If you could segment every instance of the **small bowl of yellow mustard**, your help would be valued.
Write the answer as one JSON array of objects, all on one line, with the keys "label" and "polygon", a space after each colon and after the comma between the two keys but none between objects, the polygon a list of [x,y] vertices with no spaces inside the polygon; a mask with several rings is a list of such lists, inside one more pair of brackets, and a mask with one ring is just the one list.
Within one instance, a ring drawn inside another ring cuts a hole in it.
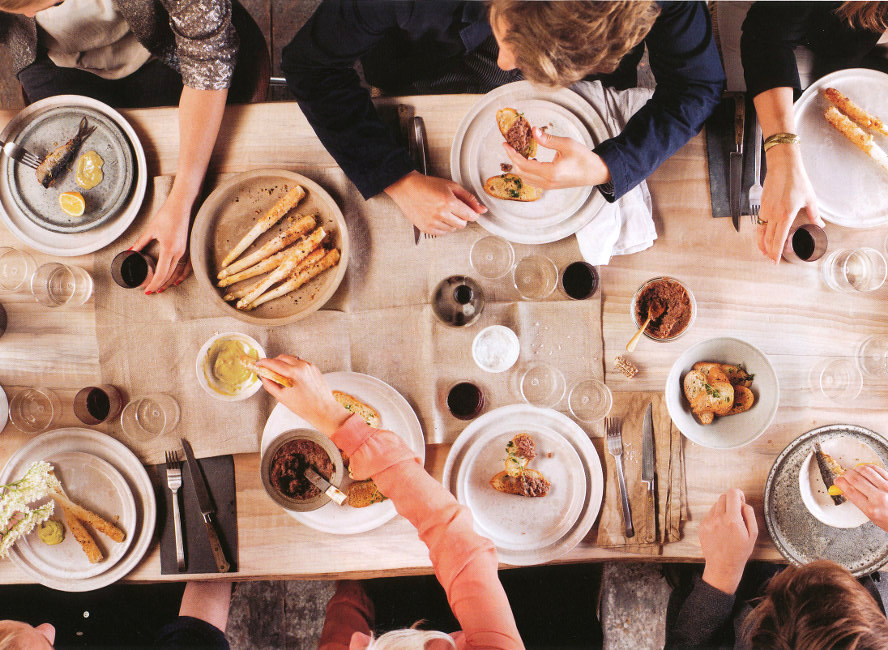
[{"label": "small bowl of yellow mustard", "polygon": [[257,359],[265,358],[265,352],[261,345],[252,337],[236,332],[227,332],[213,336],[201,347],[196,360],[196,372],[198,381],[202,387],[210,396],[223,401],[238,401],[249,398],[257,392],[261,386],[261,382],[257,376],[240,362],[242,354]]}]

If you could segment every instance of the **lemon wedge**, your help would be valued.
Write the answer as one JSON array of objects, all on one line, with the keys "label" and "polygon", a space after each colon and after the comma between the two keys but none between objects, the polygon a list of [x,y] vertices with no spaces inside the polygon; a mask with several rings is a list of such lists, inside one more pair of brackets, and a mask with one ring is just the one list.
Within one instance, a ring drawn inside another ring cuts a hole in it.
[{"label": "lemon wedge", "polygon": [[82,216],[85,211],[85,201],[83,196],[78,192],[64,192],[59,195],[59,202],[62,209],[65,213],[71,216],[76,217]]},{"label": "lemon wedge", "polygon": [[79,186],[87,190],[91,189],[98,185],[103,179],[103,174],[102,167],[105,161],[94,151],[88,151],[79,157],[76,169],[76,181]]},{"label": "lemon wedge", "polygon": [[828,494],[832,496],[838,496],[843,494],[842,490],[836,486],[834,485],[833,485],[828,488]]}]

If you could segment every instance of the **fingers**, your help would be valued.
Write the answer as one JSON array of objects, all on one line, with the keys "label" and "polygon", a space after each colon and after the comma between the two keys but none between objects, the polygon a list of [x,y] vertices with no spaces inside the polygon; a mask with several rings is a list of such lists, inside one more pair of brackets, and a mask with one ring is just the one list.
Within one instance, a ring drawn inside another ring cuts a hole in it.
[{"label": "fingers", "polygon": [[724,495],[725,501],[725,510],[726,514],[739,518],[741,515],[741,508],[744,503],[744,494],[738,489],[735,488],[730,490]]},{"label": "fingers", "polygon": [[149,230],[145,230],[132,246],[131,250],[141,251],[144,247],[148,245],[151,241],[155,239],[155,235]]},{"label": "fingers", "polygon": [[726,505],[727,495],[723,493],[717,500],[713,507],[712,514],[718,514],[726,512]]},{"label": "fingers", "polygon": [[878,465],[866,465],[869,467],[881,477],[886,482],[886,486],[888,486],[888,471],[884,468]]},{"label": "fingers", "polygon": [[177,286],[192,272],[192,267],[190,259],[185,260],[180,260],[176,267],[176,271],[171,280],[172,286]]},{"label": "fingers", "polygon": [[156,264],[154,275],[150,283],[146,287],[146,295],[150,295],[156,291],[159,292],[167,285],[175,270],[175,264],[171,255],[167,251],[162,251]]},{"label": "fingers", "polygon": [[[780,219],[772,220],[768,223],[769,233],[771,237],[769,248],[770,252],[769,256],[774,262],[779,264],[784,246],[789,234],[789,231],[792,225],[793,219],[789,218],[785,219]],[[770,228],[773,224],[773,229]]]},{"label": "fingers", "polygon": [[758,535],[758,527],[754,510],[751,505],[745,504],[742,507],[742,516],[751,539],[756,539]]},{"label": "fingers", "polygon": [[863,479],[853,474],[849,471],[845,476],[839,477],[835,480],[835,485],[840,488],[847,499],[859,507],[867,504],[868,500],[867,496],[857,488],[857,481],[863,482]]},{"label": "fingers", "polygon": [[804,208],[810,221],[822,227],[825,227],[825,223],[819,214],[819,208],[815,199],[811,198],[807,203]]},{"label": "fingers", "polygon": [[549,149],[559,150],[569,143],[574,141],[569,138],[552,135],[542,130],[538,127],[532,127],[532,133],[533,137],[539,145]]},{"label": "fingers", "polygon": [[[454,184],[452,189],[455,196],[467,205],[477,214],[482,214],[487,212],[487,208],[481,203],[476,196],[458,184]],[[471,222],[477,219],[476,215],[472,215]]]},{"label": "fingers", "polygon": [[264,389],[276,399],[281,402],[281,397],[285,388],[273,381],[261,376],[259,378]]},{"label": "fingers", "polygon": [[851,469],[857,472],[864,477],[878,490],[882,492],[888,491],[888,482],[885,470],[875,465],[866,464]]}]

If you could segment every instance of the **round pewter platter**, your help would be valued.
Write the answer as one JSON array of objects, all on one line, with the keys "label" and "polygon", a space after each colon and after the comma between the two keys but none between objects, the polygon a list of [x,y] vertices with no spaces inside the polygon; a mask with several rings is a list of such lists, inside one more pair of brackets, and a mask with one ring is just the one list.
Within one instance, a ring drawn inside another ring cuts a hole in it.
[{"label": "round pewter platter", "polygon": [[767,478],[764,494],[764,515],[769,534],[782,555],[793,564],[802,565],[818,559],[831,560],[849,569],[853,575],[860,576],[876,571],[888,561],[888,534],[870,522],[853,529],[842,529],[829,526],[816,519],[803,503],[798,478],[801,465],[812,451],[815,441],[839,437],[848,437],[867,443],[884,462],[888,463],[888,441],[873,431],[854,425],[835,424],[817,428],[802,435],[790,443],[776,459]]}]

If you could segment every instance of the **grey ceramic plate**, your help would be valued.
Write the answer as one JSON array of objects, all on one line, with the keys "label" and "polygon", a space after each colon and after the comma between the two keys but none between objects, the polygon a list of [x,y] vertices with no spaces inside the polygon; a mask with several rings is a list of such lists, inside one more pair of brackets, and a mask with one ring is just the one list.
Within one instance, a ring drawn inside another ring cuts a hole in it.
[{"label": "grey ceramic plate", "polygon": [[[82,144],[67,171],[46,189],[38,181],[33,169],[20,164],[7,166],[7,180],[14,201],[25,217],[42,228],[61,233],[74,233],[93,229],[116,217],[125,206],[135,182],[136,166],[134,154],[127,136],[111,118],[96,110],[81,106],[62,106],[40,113],[27,123],[14,140],[36,155],[42,158],[72,138],[77,132],[80,121],[84,116],[95,130]],[[76,184],[76,163],[81,154],[93,150],[103,159],[103,180],[94,188],[86,190]],[[59,204],[59,193],[78,190],[84,197],[87,209],[82,217],[72,217],[64,213]]]},{"label": "grey ceramic plate", "polygon": [[807,432],[789,444],[776,459],[766,482],[764,496],[764,515],[769,534],[782,555],[793,564],[800,565],[819,559],[831,560],[847,568],[856,576],[873,572],[888,562],[888,534],[870,522],[854,529],[840,529],[823,524],[812,515],[802,501],[798,478],[801,465],[812,451],[815,439],[826,439],[840,436],[854,438],[866,443],[888,465],[888,441],[871,430],[853,425],[830,425]]}]

